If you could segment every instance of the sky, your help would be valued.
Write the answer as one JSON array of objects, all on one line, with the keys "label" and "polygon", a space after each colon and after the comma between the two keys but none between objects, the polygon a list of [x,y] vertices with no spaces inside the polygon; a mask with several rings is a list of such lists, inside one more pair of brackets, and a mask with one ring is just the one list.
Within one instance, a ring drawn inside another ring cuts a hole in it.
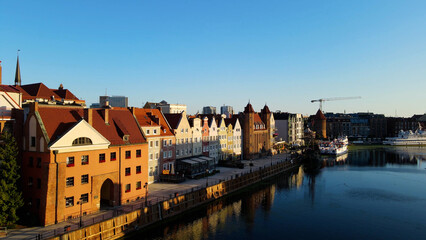
[{"label": "sky", "polygon": [[235,112],[242,111],[248,100],[258,112],[266,103],[270,109],[310,115],[315,113],[320,105],[310,100],[324,98],[360,96],[361,99],[330,101],[323,103],[324,112],[371,112],[394,116],[409,116],[426,113],[426,1],[363,0],[355,1],[299,1],[206,0],[98,1],[22,1],[0,0],[0,58],[3,70],[2,84],[14,84],[17,51],[19,48],[22,84],[42,82],[50,88],[58,88],[61,83],[89,105],[99,101],[100,95],[126,95],[131,106],[142,107],[146,101],[158,102],[164,99],[170,103],[187,104],[189,114],[202,110],[203,106],[233,105]]}]

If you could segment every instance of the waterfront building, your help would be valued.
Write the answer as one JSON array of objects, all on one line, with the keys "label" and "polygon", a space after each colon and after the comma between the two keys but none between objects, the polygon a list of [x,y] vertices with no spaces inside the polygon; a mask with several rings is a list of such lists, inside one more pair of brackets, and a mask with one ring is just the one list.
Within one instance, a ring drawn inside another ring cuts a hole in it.
[{"label": "waterfront building", "polygon": [[[217,121],[218,145],[218,159],[221,160],[225,160],[229,154],[228,147],[228,136],[227,127],[226,127],[224,115],[216,115]],[[232,151],[231,154],[232,156]]]},{"label": "waterfront building", "polygon": [[243,159],[252,159],[268,153],[271,149],[270,140],[271,142],[271,137],[270,117],[271,113],[267,105],[265,105],[260,114],[256,113],[250,103],[248,103],[244,110],[244,112],[240,114],[240,119],[242,123],[243,133]]},{"label": "waterfront building", "polygon": [[296,113],[277,112],[273,114],[275,119],[275,125],[277,129],[277,138],[290,144],[299,145],[304,145],[304,119],[302,114]]},{"label": "waterfront building", "polygon": [[208,117],[204,116],[199,116],[200,119],[202,119],[202,154],[206,156],[209,156],[209,132],[210,130],[209,125],[209,121]]},{"label": "waterfront building", "polygon": [[117,107],[122,107],[127,108],[128,106],[128,97],[122,96],[100,96],[99,99],[99,105],[102,107],[106,106]]},{"label": "waterfront building", "polygon": [[175,174],[175,165],[176,153],[175,144],[176,140],[173,129],[169,125],[161,111],[156,109],[129,108],[137,120],[142,131],[148,142],[148,183],[152,183],[159,180],[161,174]]},{"label": "waterfront building", "polygon": [[221,114],[223,114],[227,117],[225,118],[231,118],[233,116],[234,112],[233,107],[231,106],[221,106]]},{"label": "waterfront building", "polygon": [[[205,124],[203,127],[204,133],[208,133],[208,135],[206,135],[206,139],[203,139],[203,146],[205,146],[207,151],[202,150],[205,155],[215,159],[215,164],[217,164],[220,158],[219,154],[221,150],[221,147],[219,141],[219,132],[218,125],[220,117],[217,116],[212,114],[208,114],[204,115],[205,114],[200,114],[196,116],[204,120],[204,124],[207,123],[207,127],[208,129],[209,130],[205,129]],[[223,135],[226,135],[226,129],[220,133]],[[204,134],[202,135],[205,136]]]},{"label": "waterfront building", "polygon": [[160,103],[148,102],[147,101],[143,108],[148,108],[153,109],[160,108],[160,109],[163,113],[170,114],[178,114],[183,112],[184,110],[186,113],[187,109],[187,106],[183,104],[170,104],[168,103],[164,100],[163,99]]},{"label": "waterfront building", "polygon": [[173,130],[176,138],[176,159],[180,159],[192,156],[192,134],[190,125],[185,111],[181,112],[182,113],[164,114],[164,115],[170,126]]},{"label": "waterfront building", "polygon": [[227,128],[228,152],[229,159],[230,157],[239,159],[241,157],[242,149],[242,130],[238,117],[238,115],[235,115],[230,118],[225,119],[225,123]]},{"label": "waterfront building", "polygon": [[190,116],[188,119],[191,128],[192,138],[192,150],[193,156],[203,155],[202,154],[202,122],[200,118],[194,116]]},{"label": "waterfront building", "polygon": [[204,107],[203,108],[203,114],[211,114],[216,115],[216,107],[210,106],[206,106]]},{"label": "waterfront building", "polygon": [[313,131],[315,131],[317,135],[318,138],[323,138],[323,139],[327,138],[327,137],[326,118],[320,109],[319,108],[315,116],[312,117],[312,119],[311,126],[313,127]]},{"label": "waterfront building", "polygon": [[27,212],[38,216],[42,225],[48,225],[63,221],[80,216],[80,203],[83,214],[94,213],[107,206],[115,206],[133,201],[145,196],[145,192],[142,187],[148,180],[148,145],[133,115],[128,109],[122,108],[87,109],[77,106],[63,106],[44,104],[34,102],[29,104],[29,109],[24,126],[22,151],[23,151],[22,169],[23,193]]}]

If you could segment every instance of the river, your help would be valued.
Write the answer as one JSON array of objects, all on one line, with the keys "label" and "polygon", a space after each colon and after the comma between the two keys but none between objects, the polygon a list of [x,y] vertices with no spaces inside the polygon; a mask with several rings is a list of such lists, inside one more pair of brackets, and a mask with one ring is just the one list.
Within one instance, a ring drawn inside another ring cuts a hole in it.
[{"label": "river", "polygon": [[212,239],[388,239],[426,239],[426,147],[394,147],[372,146],[363,147],[351,146],[348,154],[338,157],[323,157],[310,164],[305,164],[292,172],[280,175],[232,196],[221,199],[189,213],[183,214],[168,222],[140,232],[128,237],[132,239],[181,239],[185,240]]}]

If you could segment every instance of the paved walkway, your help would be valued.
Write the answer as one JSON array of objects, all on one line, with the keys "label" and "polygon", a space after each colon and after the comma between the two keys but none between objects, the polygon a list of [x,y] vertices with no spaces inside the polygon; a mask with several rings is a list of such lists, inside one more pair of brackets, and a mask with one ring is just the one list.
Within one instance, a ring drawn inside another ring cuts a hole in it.
[{"label": "paved walkway", "polygon": [[[171,196],[177,193],[181,195],[194,189],[204,188],[206,184],[210,185],[214,185],[222,181],[227,180],[238,174],[250,172],[250,168],[254,171],[259,169],[261,167],[269,166],[278,162],[290,159],[290,154],[280,154],[270,157],[266,157],[262,159],[257,159],[252,161],[246,160],[241,161],[245,165],[244,169],[220,167],[215,168],[221,172],[207,178],[195,179],[187,179],[185,182],[176,184],[170,183],[154,183],[149,185],[148,192],[148,202],[155,203],[164,199],[168,199]],[[15,229],[9,230],[7,237],[0,237],[0,239],[36,239],[37,235],[42,233],[46,234],[49,233],[53,234],[53,230],[62,229],[67,226],[71,226],[72,230],[78,228],[80,219],[76,218],[63,222],[57,224],[44,227],[36,227],[20,229]],[[107,210],[103,210],[93,214],[87,215],[83,217],[83,222],[89,222],[93,219],[106,219],[111,218],[115,213],[116,215],[118,209],[140,207],[144,200],[140,200],[128,204]],[[252,167],[249,167],[250,163],[254,163]]]}]

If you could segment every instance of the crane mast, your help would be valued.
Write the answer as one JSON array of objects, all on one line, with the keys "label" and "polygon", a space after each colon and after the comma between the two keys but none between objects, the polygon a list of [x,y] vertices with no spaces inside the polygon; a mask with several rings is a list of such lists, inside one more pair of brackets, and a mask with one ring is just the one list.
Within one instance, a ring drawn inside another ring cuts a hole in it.
[{"label": "crane mast", "polygon": [[313,100],[311,100],[312,104],[314,102],[319,102],[320,104],[320,109],[322,112],[322,108],[323,102],[327,101],[331,101],[346,100],[354,99],[358,99],[362,98],[359,96],[355,96],[357,97],[340,97],[328,98],[324,98]]}]

